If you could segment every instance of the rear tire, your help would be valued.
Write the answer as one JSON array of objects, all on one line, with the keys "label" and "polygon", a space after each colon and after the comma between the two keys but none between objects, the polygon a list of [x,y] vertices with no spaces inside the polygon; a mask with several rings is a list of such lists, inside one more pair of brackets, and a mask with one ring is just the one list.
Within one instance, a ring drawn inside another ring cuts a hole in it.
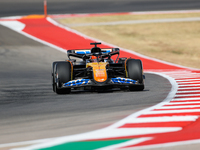
[{"label": "rear tire", "polygon": [[[54,78],[54,89],[57,94],[69,94],[71,92],[71,88],[61,88],[62,84],[70,81],[71,79],[71,66],[70,62],[58,62],[54,64],[54,73],[55,71]],[[56,81],[55,83],[55,79],[57,79]]]},{"label": "rear tire", "polygon": [[142,72],[143,67],[142,69],[142,64],[141,60],[137,59],[128,59],[126,63],[127,73],[128,78],[138,81],[140,85],[130,85],[129,88],[130,91],[141,91],[144,89],[143,70]]}]

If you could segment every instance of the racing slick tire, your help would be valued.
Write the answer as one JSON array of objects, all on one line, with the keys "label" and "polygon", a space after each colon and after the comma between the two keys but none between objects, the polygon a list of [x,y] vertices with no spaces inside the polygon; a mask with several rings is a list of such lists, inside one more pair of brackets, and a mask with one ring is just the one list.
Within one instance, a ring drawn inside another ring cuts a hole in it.
[{"label": "racing slick tire", "polygon": [[[54,89],[57,94],[69,94],[71,92],[71,88],[61,88],[63,82],[64,83],[69,82],[71,79],[71,66],[70,62],[69,62],[63,61],[65,62],[59,62],[55,63],[54,68],[54,73],[55,71],[54,76],[55,74],[54,81]],[[56,81],[55,83],[55,79],[57,79]]]},{"label": "racing slick tire", "polygon": [[128,78],[138,81],[140,85],[130,85],[129,88],[130,91],[142,91],[144,89],[144,85],[143,72],[142,64],[141,60],[137,59],[128,59],[126,63],[127,74]]},{"label": "racing slick tire", "polygon": [[66,62],[64,61],[55,61],[57,62],[53,62],[52,65],[51,73],[52,79],[52,86],[54,93],[55,91],[55,67],[56,63],[61,62]]}]

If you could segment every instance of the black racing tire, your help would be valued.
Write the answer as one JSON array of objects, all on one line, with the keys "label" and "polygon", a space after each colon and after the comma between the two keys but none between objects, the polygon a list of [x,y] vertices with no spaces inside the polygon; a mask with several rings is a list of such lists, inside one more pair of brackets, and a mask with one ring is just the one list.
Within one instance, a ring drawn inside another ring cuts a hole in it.
[{"label": "black racing tire", "polygon": [[65,62],[67,61],[63,62],[59,62],[55,63],[54,69],[55,75],[54,81],[56,77],[57,81],[54,85],[54,89],[57,94],[69,94],[71,92],[71,88],[60,88],[62,85],[62,83],[65,83],[70,81],[71,79],[71,66],[70,62]]},{"label": "black racing tire", "polygon": [[54,70],[56,63],[61,62],[66,62],[64,61],[56,61],[52,63],[51,73],[52,81],[52,86],[54,93],[55,91],[55,83],[56,85],[55,80],[55,68]]},{"label": "black racing tire", "polygon": [[138,81],[139,81],[139,84],[141,85],[130,85],[129,88],[130,91],[142,91],[144,88],[143,70],[142,64],[141,60],[137,59],[128,59],[126,63],[127,74],[128,78]]}]

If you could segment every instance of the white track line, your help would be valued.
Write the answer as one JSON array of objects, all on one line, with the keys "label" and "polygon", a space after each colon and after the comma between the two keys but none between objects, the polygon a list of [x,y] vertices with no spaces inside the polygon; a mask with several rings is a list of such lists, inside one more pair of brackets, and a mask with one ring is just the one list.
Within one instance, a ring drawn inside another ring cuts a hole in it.
[{"label": "white track line", "polygon": [[164,117],[152,117],[142,118],[144,117],[140,118],[137,118],[132,121],[126,122],[129,123],[145,123],[160,122],[179,121],[194,121],[199,117],[197,116],[193,115],[195,116],[180,116]]},{"label": "white track line", "polygon": [[[177,10],[179,11],[175,10],[172,10],[168,11],[148,11],[142,12],[144,11],[140,12],[141,11],[135,12],[129,12],[124,15],[141,15],[156,14],[170,14],[177,13],[175,14],[191,13],[199,13],[200,11],[200,10]],[[92,15],[88,13],[79,13],[75,15],[73,14],[51,14],[50,17],[55,18],[71,17],[89,17]],[[97,14],[97,15],[101,14],[99,15],[109,15],[109,14],[113,15],[113,13],[107,12],[103,13],[94,13],[93,15]],[[117,16],[120,13],[116,13]]]},{"label": "white track line", "polygon": [[178,85],[179,87],[186,86],[192,86],[190,87],[195,86],[200,86],[200,84],[189,84],[187,85]]},{"label": "white track line", "polygon": [[180,101],[181,99],[181,101],[194,100],[200,100],[200,96],[198,99],[198,97],[196,98],[175,98],[171,100],[174,101]]},{"label": "white track line", "polygon": [[0,21],[0,24],[14,30],[15,31],[20,32],[25,28],[25,24],[22,23],[17,21]]},{"label": "white track line", "polygon": [[200,103],[200,99],[199,101],[193,102],[178,102],[174,101],[173,103],[169,103],[165,105],[172,105],[173,107],[173,105],[186,104],[194,104],[195,106],[196,103]]},{"label": "white track line", "polygon": [[[184,77],[190,78],[195,77],[199,77],[198,73],[191,73],[190,71],[186,71],[184,72],[180,73],[182,72],[174,73],[176,72],[169,73],[171,72],[165,74],[176,76],[180,78],[186,78]],[[181,76],[180,77],[180,75],[181,75]],[[190,76],[189,77],[189,75],[190,75]]]},{"label": "white track line", "polygon": [[187,73],[192,75],[196,75],[199,74],[191,71],[185,70],[180,70],[182,71],[178,71],[166,72],[166,74],[177,75],[181,75],[182,73],[184,77],[185,73]]},{"label": "white track line", "polygon": [[177,91],[177,93],[191,93],[200,92],[200,90],[192,90],[194,91],[189,90],[187,91]]},{"label": "white track line", "polygon": [[182,82],[195,81],[200,81],[200,79],[186,79],[184,80],[175,80],[178,82]]},{"label": "white track line", "polygon": [[[183,77],[188,75],[189,74],[195,76],[199,74],[194,72],[193,72],[186,70],[185,71],[181,71],[175,72],[176,71],[169,72],[165,72],[166,74],[180,77],[180,74],[182,79]],[[186,75],[186,73],[187,73],[187,74]]]},{"label": "white track line", "polygon": [[171,109],[184,108],[191,108],[200,107],[200,105],[186,105],[182,106],[164,106],[160,108],[157,109]]},{"label": "white track line", "polygon": [[195,89],[193,90],[197,89],[200,89],[200,87],[190,87],[184,88],[180,87],[182,88],[179,87],[179,90],[188,90],[189,93],[189,90]]},{"label": "white track line", "polygon": [[[183,97],[194,96],[200,96],[200,94],[179,94],[174,96]],[[200,97],[199,97],[199,98],[200,98]]]},{"label": "white track line", "polygon": [[143,20],[131,20],[121,21],[105,22],[91,23],[87,23],[71,24],[67,24],[67,26],[72,27],[88,26],[96,26],[111,25],[122,25],[126,24],[124,25],[131,24],[140,24],[155,23],[160,23],[175,22],[187,22],[196,21],[200,21],[200,17],[194,17],[190,18],[175,18],[159,19]]},{"label": "white track line", "polygon": [[189,109],[191,110],[186,109],[184,110],[166,110],[152,111],[146,112],[143,114],[160,114],[173,113],[185,113],[196,112],[200,112],[200,109]]},{"label": "white track line", "polygon": [[199,74],[197,73],[192,73],[189,71],[183,71],[181,72],[166,72],[167,75],[178,77],[181,78],[179,77],[184,78],[186,75],[186,78],[189,74],[191,79],[192,76],[196,76]]},{"label": "white track line", "polygon": [[187,84],[185,85],[192,83],[196,83],[196,84],[200,83],[200,81],[189,81],[181,82],[183,81],[179,82],[181,81],[177,81],[178,84]]},{"label": "white track line", "polygon": [[50,139],[43,139],[30,141],[18,142],[12,143],[0,144],[0,148],[9,147],[17,146],[21,146],[33,144],[37,144],[49,141],[49,140],[53,140],[53,138],[48,138]]},{"label": "white track line", "polygon": [[[183,75],[177,76],[169,75],[172,77],[176,79],[177,80],[181,78],[182,79],[183,78],[187,80],[187,78],[199,78],[199,75],[194,76],[193,74],[193,76],[188,73],[188,75]],[[181,77],[180,78],[180,76],[181,76]]]}]

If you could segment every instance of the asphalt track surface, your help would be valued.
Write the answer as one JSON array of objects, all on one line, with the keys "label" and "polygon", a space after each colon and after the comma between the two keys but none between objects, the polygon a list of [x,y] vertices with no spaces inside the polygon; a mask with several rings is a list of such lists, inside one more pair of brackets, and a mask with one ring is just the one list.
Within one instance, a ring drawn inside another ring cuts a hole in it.
[{"label": "asphalt track surface", "polygon": [[[152,105],[156,104],[164,99],[170,90],[171,86],[167,80],[157,75],[146,74],[146,87],[144,91],[140,92],[134,92],[114,90],[102,93],[92,92],[82,92],[84,91],[73,92],[68,95],[57,95],[52,92],[50,72],[51,72],[51,63],[56,60],[62,60],[66,58],[63,53],[34,41],[0,25],[0,112],[0,143],[6,143],[45,138],[61,136],[84,132],[105,127],[117,121],[134,112]],[[49,8],[49,12],[54,13],[77,13],[98,12],[125,11],[136,11],[130,8],[130,3],[149,3],[146,1],[131,1],[125,0],[123,4],[126,6],[121,9],[120,4],[123,1],[102,1],[102,5],[97,5],[98,1],[88,2],[67,1],[62,3],[70,4],[75,7],[61,5],[61,1],[51,1],[55,5],[50,5],[51,0],[48,0]],[[35,2],[19,0],[13,4],[8,0],[1,0],[0,5],[0,16],[23,15],[34,13],[42,13],[42,9],[39,5],[39,0],[33,1]],[[138,4],[137,10],[153,10],[153,5],[146,9]],[[86,9],[88,4],[92,5],[96,4],[98,9]],[[109,8],[103,10],[100,6],[107,5],[112,2],[113,7],[109,6]],[[199,3],[198,1],[193,1],[197,4],[189,7],[196,9]],[[167,1],[161,0],[164,8]],[[189,1],[181,1],[181,4],[188,4]],[[175,1],[168,1],[172,6]],[[157,11],[163,8],[157,6]],[[187,8],[186,6],[179,8],[181,9]],[[64,11],[66,7],[71,8]],[[158,1],[151,1],[161,4]],[[13,5],[17,7],[9,8]]]},{"label": "asphalt track surface", "polygon": [[[49,14],[78,13],[89,13],[112,12],[120,12],[141,11],[149,11],[172,10],[184,10],[199,9],[200,7],[200,1],[198,0],[47,0],[48,12]],[[43,0],[0,0],[0,17],[18,15],[41,14],[43,14]]]},{"label": "asphalt track surface", "polygon": [[1,88],[0,95],[0,132],[0,143],[14,142],[18,141],[31,140],[43,138],[61,136],[83,132],[104,127],[116,121],[121,119],[130,114],[141,109],[155,104],[163,100],[167,95],[171,86],[167,80],[159,76],[148,74],[146,74],[146,89],[142,92],[138,92],[120,91],[116,89],[111,91],[102,93],[94,92],[86,92],[80,91],[67,95],[57,95],[52,92],[50,75],[51,69],[51,63],[56,60],[63,60],[67,57],[63,53],[36,42],[10,30],[1,26],[0,29],[1,33],[0,38],[0,90]]}]

